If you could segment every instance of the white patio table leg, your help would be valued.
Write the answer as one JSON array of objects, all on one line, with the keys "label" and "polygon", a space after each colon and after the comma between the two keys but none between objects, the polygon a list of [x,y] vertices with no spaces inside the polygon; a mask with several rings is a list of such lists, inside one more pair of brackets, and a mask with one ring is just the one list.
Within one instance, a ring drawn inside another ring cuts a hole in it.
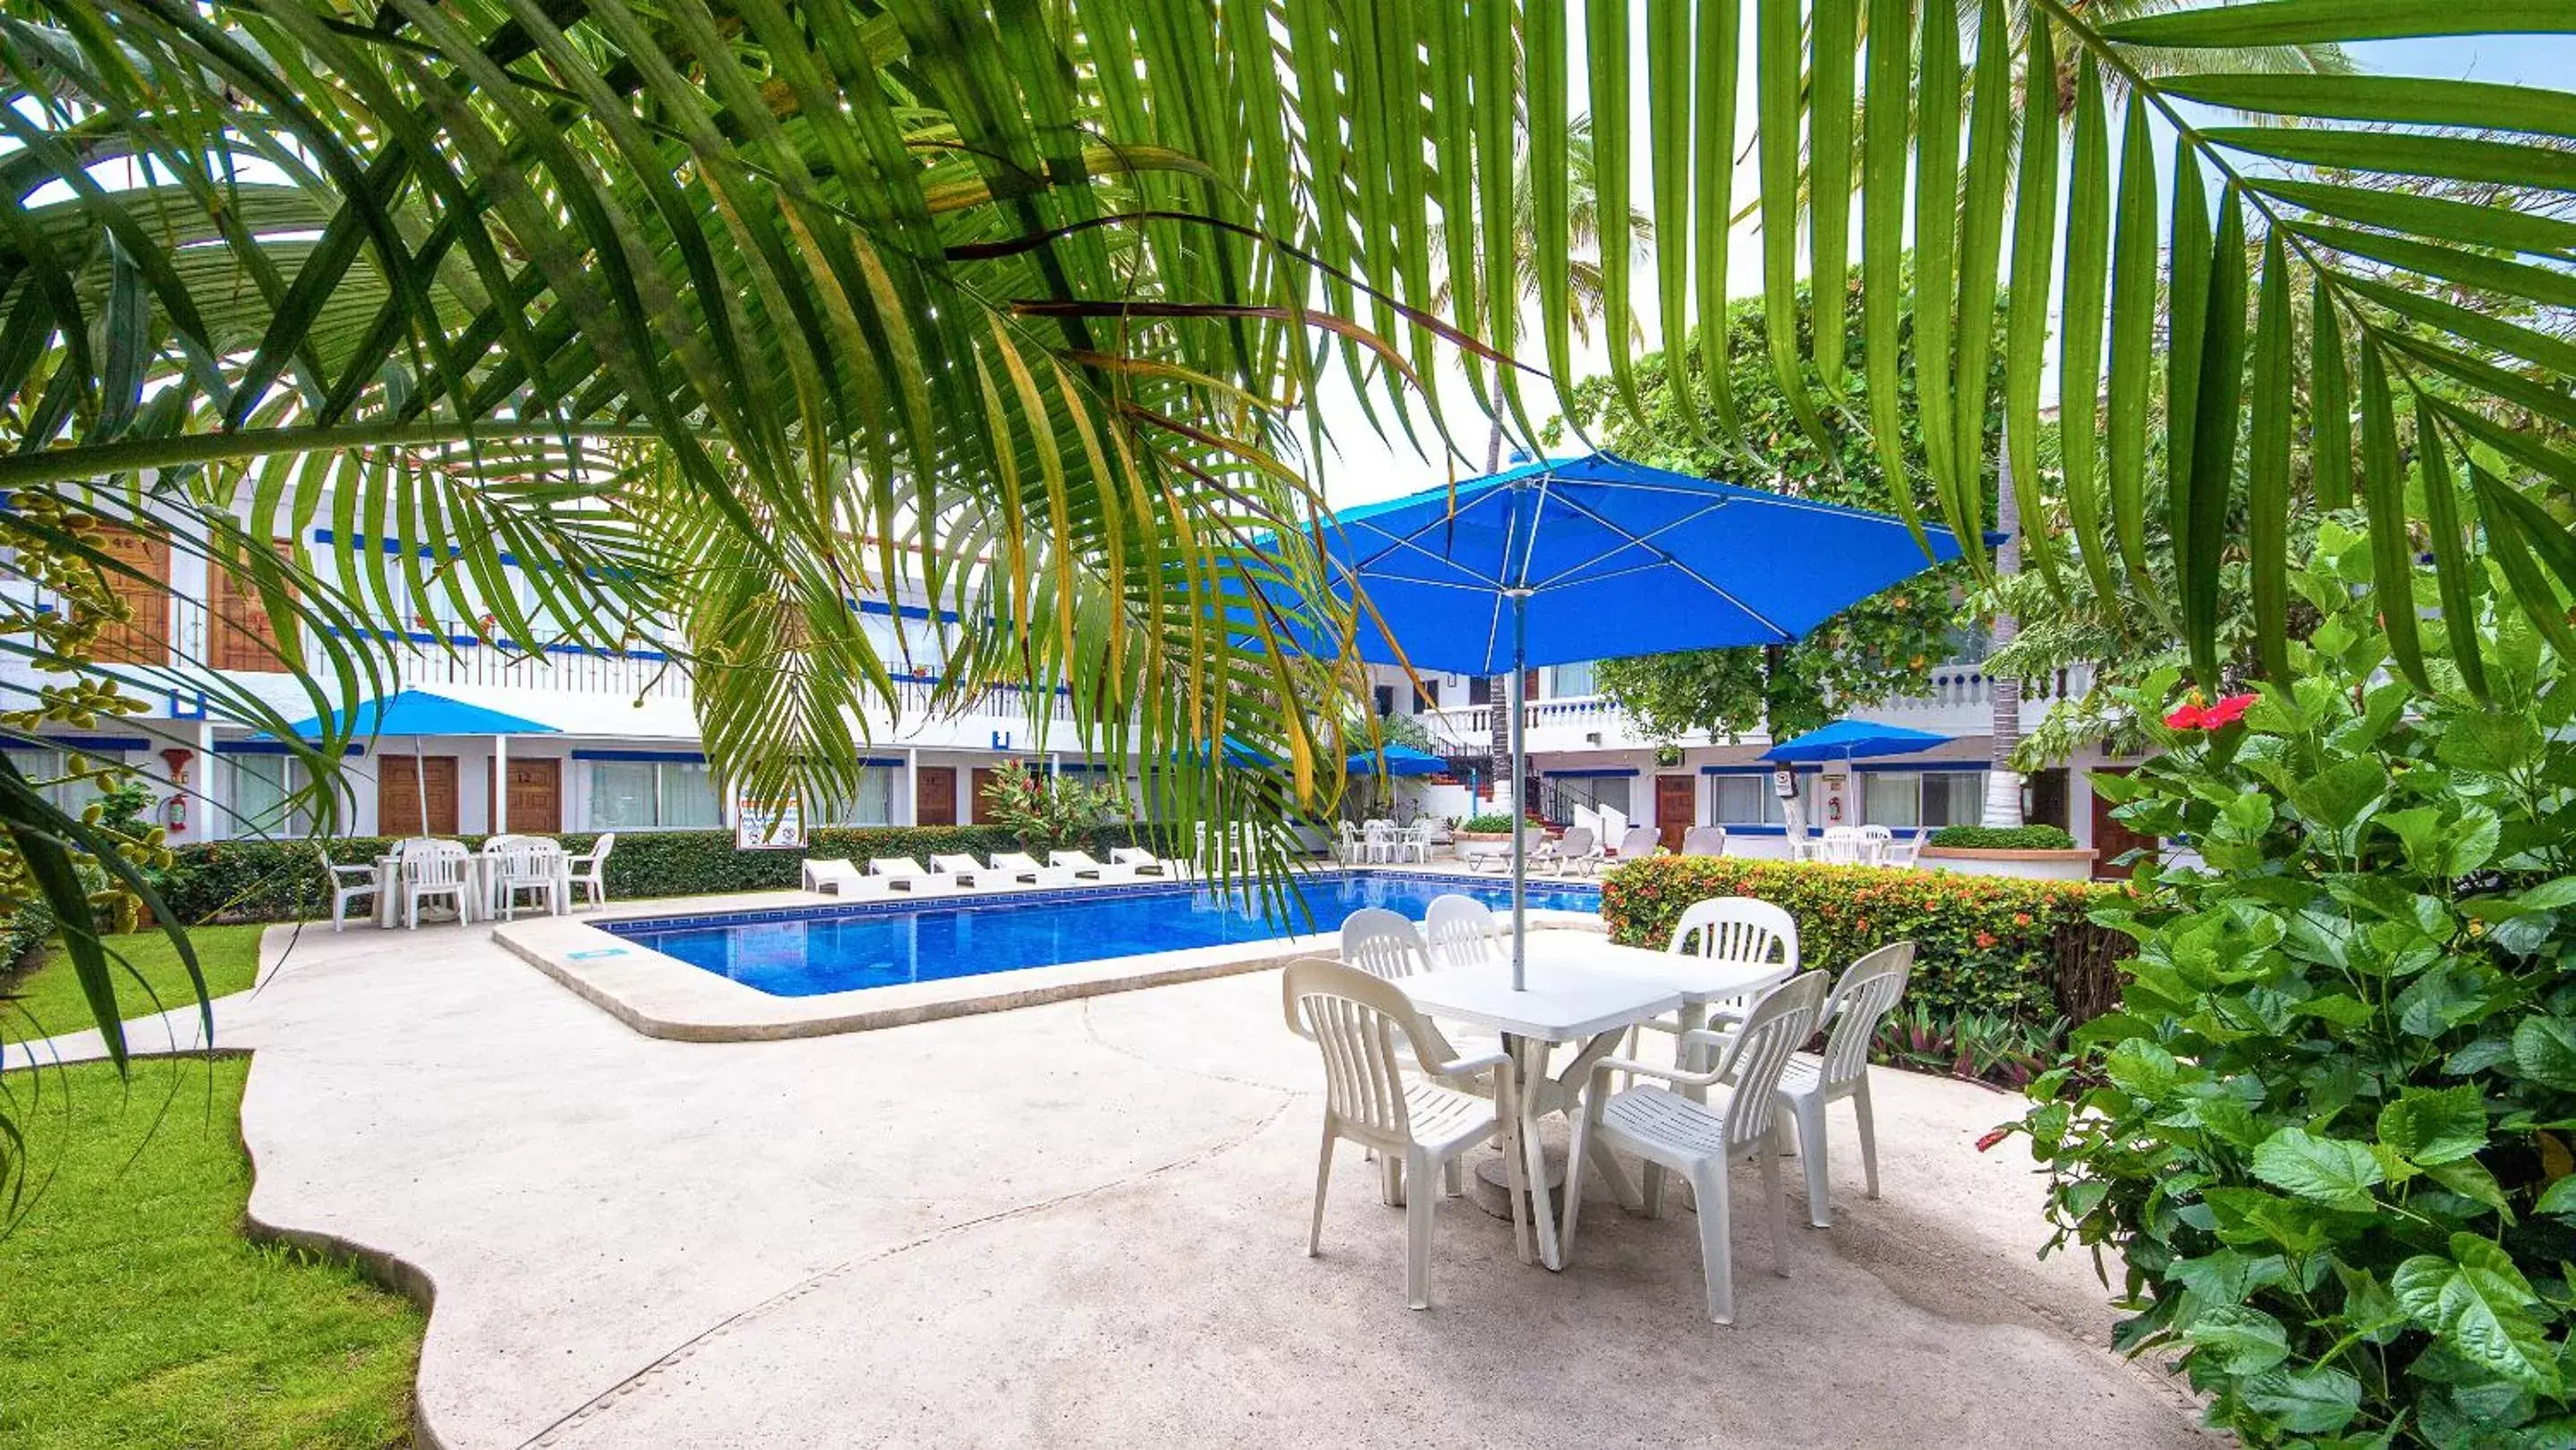
[{"label": "white patio table leg", "polygon": [[1543,1146],[1539,1131],[1543,1092],[1550,1081],[1546,1069],[1551,1044],[1543,1040],[1507,1034],[1503,1038],[1520,1082],[1514,1135],[1526,1166],[1532,1222],[1539,1261],[1551,1271],[1562,1269],[1555,1219],[1548,1190]]},{"label": "white patio table leg", "polygon": [[381,857],[375,863],[377,889],[375,897],[377,927],[389,929],[399,925],[401,904],[397,897],[401,886],[401,873],[394,857]]}]

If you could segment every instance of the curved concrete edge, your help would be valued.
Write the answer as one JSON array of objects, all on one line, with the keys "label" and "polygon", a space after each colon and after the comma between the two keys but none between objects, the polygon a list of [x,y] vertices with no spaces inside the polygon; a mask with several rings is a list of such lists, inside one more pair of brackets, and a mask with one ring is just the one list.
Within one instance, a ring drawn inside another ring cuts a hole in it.
[{"label": "curved concrete edge", "polygon": [[[548,917],[494,927],[493,941],[643,1036],[694,1042],[768,1041],[865,1031],[1265,970],[1309,955],[1337,956],[1338,934],[1320,933],[1030,968],[800,997],[773,996],[568,917]],[[1605,930],[1598,916],[1569,911],[1533,910],[1528,923],[1537,930]]]},{"label": "curved concrete edge", "polygon": [[[424,1345],[428,1318],[435,1313],[436,1284],[425,1271],[394,1254],[332,1234],[289,1227],[264,1220],[246,1205],[242,1232],[253,1243],[287,1245],[331,1263],[348,1265],[376,1287],[407,1299],[419,1307],[424,1315]],[[416,1360],[410,1396],[412,1442],[423,1450],[447,1450],[446,1442],[436,1432],[422,1396],[421,1374]],[[256,1192],[257,1160],[244,1133],[244,1150],[251,1158]]]}]

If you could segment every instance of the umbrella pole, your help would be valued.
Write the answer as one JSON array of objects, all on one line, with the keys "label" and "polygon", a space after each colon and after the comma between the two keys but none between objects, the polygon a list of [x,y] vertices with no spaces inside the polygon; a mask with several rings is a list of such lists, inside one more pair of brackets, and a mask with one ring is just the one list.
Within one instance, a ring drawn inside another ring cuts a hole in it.
[{"label": "umbrella pole", "polygon": [[1513,795],[1512,841],[1513,895],[1512,989],[1517,992],[1525,990],[1526,908],[1525,904],[1527,803],[1521,796],[1528,778],[1525,759],[1526,673],[1526,590],[1515,590],[1512,595],[1513,633],[1513,665],[1509,729]]}]

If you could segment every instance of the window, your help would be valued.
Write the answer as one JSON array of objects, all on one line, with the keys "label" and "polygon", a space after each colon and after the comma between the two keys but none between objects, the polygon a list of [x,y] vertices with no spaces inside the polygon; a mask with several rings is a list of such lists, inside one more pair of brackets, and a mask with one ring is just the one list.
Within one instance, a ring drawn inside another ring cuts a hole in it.
[{"label": "window", "polygon": [[890,825],[899,769],[893,767],[871,766],[860,771],[856,795],[852,801],[817,812],[809,823],[817,825],[861,827]]},{"label": "window", "polygon": [[1587,661],[1554,666],[1549,672],[1548,693],[1550,698],[1589,696],[1597,693],[1594,677],[1594,663]]},{"label": "window", "polygon": [[1492,677],[1474,676],[1468,680],[1468,705],[1473,706],[1486,706],[1495,703]]},{"label": "window", "polygon": [[1378,685],[1374,690],[1376,713],[1379,717],[1391,716],[1395,711],[1395,687],[1391,685]]},{"label": "window", "polygon": [[1623,814],[1629,814],[1632,778],[1621,776],[1599,777],[1560,777],[1551,780],[1560,802],[1567,809],[1580,805],[1617,810]]},{"label": "window", "polygon": [[1416,713],[1439,709],[1440,698],[1440,680],[1427,678],[1421,681],[1416,698]]},{"label": "window", "polygon": [[1873,771],[1861,773],[1861,823],[1883,825],[1895,829],[1977,823],[1982,817],[1986,772],[1982,770],[1922,772]]},{"label": "window", "polygon": [[720,828],[724,820],[720,791],[709,767],[701,761],[623,761],[597,760],[589,762],[588,830],[707,829]]},{"label": "window", "polygon": [[1783,804],[1775,791],[1770,773],[1716,774],[1710,777],[1712,821],[1722,826],[1785,825]]},{"label": "window", "polygon": [[592,830],[648,829],[656,825],[656,768],[653,762],[595,761],[589,763],[590,785],[589,791],[588,826]]},{"label": "window", "polygon": [[302,764],[284,755],[255,754],[224,756],[228,771],[224,805],[229,813],[229,830],[246,835],[280,835],[302,828],[294,797],[303,780]]}]

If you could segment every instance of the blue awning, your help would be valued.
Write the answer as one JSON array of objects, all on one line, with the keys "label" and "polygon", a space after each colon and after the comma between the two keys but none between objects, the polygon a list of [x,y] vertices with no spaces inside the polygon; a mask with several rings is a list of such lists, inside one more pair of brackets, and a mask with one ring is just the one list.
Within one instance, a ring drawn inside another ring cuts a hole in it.
[{"label": "blue awning", "polygon": [[[352,737],[385,736],[445,736],[559,734],[556,727],[426,691],[407,689],[359,705],[347,714],[345,734]],[[312,741],[334,732],[342,718],[334,714],[306,720],[289,727],[295,737]],[[263,734],[252,738],[274,738]]]}]

